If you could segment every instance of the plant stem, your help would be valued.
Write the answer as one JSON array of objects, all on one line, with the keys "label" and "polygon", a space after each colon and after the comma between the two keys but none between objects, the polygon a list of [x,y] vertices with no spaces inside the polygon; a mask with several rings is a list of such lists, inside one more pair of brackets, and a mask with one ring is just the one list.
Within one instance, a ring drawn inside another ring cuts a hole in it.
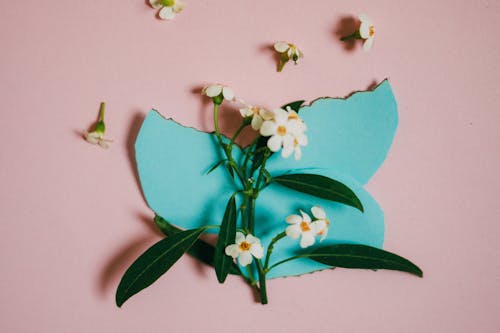
[{"label": "plant stem", "polygon": [[255,198],[251,197],[249,197],[248,200],[249,205],[248,206],[248,227],[249,231],[253,236],[254,234],[254,224],[255,204]]},{"label": "plant stem", "polygon": [[100,105],[98,120],[100,122],[104,121],[105,106],[105,102],[101,102]]},{"label": "plant stem", "polygon": [[262,179],[266,170],[265,169],[266,163],[268,159],[271,154],[270,149],[266,147],[265,153],[264,154],[264,158],[261,166],[260,167],[259,174],[255,187],[256,192],[257,190],[257,195],[260,190],[261,190],[260,185],[260,184],[262,181]]},{"label": "plant stem", "polygon": [[264,267],[264,271],[268,271],[267,270],[269,263],[270,257],[273,251],[275,243],[286,236],[286,232],[281,232],[271,240],[270,244],[269,244],[265,260]]},{"label": "plant stem", "polygon": [[230,148],[232,151],[232,147],[236,139],[239,135],[241,132],[247,125],[244,121],[237,130],[231,139],[229,146],[229,150]]},{"label": "plant stem", "polygon": [[256,260],[256,261],[259,274],[259,286],[261,302],[262,304],[266,304],[268,303],[266,285],[266,274],[259,259]]}]

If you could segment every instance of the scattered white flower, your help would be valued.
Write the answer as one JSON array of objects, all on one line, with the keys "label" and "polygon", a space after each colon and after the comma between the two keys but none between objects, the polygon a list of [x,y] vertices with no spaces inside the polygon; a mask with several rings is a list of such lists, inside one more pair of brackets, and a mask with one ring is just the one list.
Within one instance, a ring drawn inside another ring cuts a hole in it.
[{"label": "scattered white flower", "polygon": [[370,50],[373,44],[375,32],[373,24],[371,20],[366,15],[362,14],[358,16],[361,22],[359,30],[359,34],[361,38],[365,40],[363,46],[363,50],[366,52]]},{"label": "scattered white flower", "polygon": [[324,240],[326,237],[328,233],[328,229],[330,225],[330,222],[327,217],[325,212],[321,207],[317,206],[312,206],[311,211],[316,220],[315,222],[318,222],[317,227],[316,234],[320,236],[322,236],[321,237],[320,241]]},{"label": "scattered white flower", "polygon": [[243,118],[252,117],[251,126],[254,130],[259,131],[264,121],[273,119],[274,115],[272,111],[262,108],[248,105],[243,108],[239,110]]},{"label": "scattered white flower", "polygon": [[103,148],[109,148],[109,142],[112,142],[112,140],[106,139],[104,138],[104,134],[103,132],[95,131],[90,132],[84,131],[83,134],[86,141],[92,144],[96,144]]},{"label": "scattered white flower", "polygon": [[228,87],[221,84],[210,84],[203,88],[202,93],[203,94],[213,99],[216,104],[221,104],[224,99],[229,101],[233,101],[234,99],[234,92]]},{"label": "scattered white flower", "polygon": [[246,236],[240,232],[236,232],[235,244],[228,245],[225,250],[226,255],[230,256],[234,259],[238,258],[238,261],[241,266],[246,266],[251,263],[253,259],[252,256],[259,259],[263,257],[263,248],[261,244],[259,239],[250,234]]},{"label": "scattered white flower", "polygon": [[278,67],[278,72],[281,72],[284,66],[289,60],[293,60],[296,65],[298,60],[304,56],[301,50],[298,49],[294,44],[282,41],[281,41],[274,44],[274,49],[281,55],[280,60]]},{"label": "scattered white flower", "polygon": [[158,15],[161,19],[168,20],[172,20],[176,15],[182,11],[184,7],[184,3],[179,0],[149,0],[150,5],[154,8],[159,9]]},{"label": "scattered white flower", "polygon": [[83,131],[83,135],[86,141],[92,144],[96,144],[103,148],[108,148],[109,146],[108,142],[112,142],[112,140],[106,139],[104,138],[105,132],[104,114],[105,112],[105,103],[101,102],[99,111],[99,115],[98,120],[93,131],[89,132],[87,131]]},{"label": "scattered white flower", "polygon": [[304,133],[306,129],[306,125],[291,108],[287,108],[287,110],[279,109],[274,110],[274,119],[264,121],[260,129],[261,136],[271,136],[267,142],[268,148],[273,152],[277,152],[282,148],[282,156],[286,158],[295,152],[295,159],[300,159],[301,155],[301,151],[300,147],[307,145],[307,138]]},{"label": "scattered white flower", "polygon": [[287,236],[293,239],[301,238],[300,241],[300,246],[303,248],[309,247],[315,243],[315,237],[319,231],[324,229],[324,221],[320,220],[312,222],[312,221],[309,215],[301,210],[301,215],[294,214],[287,217],[286,221],[289,225],[285,231]]}]

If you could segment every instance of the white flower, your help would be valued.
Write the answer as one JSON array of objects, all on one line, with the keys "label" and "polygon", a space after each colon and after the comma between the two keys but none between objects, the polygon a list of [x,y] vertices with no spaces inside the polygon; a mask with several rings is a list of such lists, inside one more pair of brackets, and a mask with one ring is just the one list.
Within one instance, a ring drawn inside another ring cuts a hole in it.
[{"label": "white flower", "polygon": [[241,266],[246,266],[252,262],[252,256],[258,259],[263,258],[263,248],[261,244],[259,239],[250,234],[246,236],[240,232],[236,232],[235,244],[228,245],[225,250],[226,255],[230,256],[234,259],[238,258],[238,261]]},{"label": "white flower", "polygon": [[288,157],[295,151],[295,158],[299,159],[301,156],[300,146],[305,146],[307,143],[307,138],[304,133],[306,129],[306,125],[291,108],[287,108],[287,111],[280,109],[274,109],[274,119],[264,121],[260,129],[261,135],[270,137],[267,143],[268,148],[275,153],[283,147],[282,154],[283,157]]},{"label": "white flower", "polygon": [[104,132],[96,131],[88,132],[83,130],[83,134],[86,141],[92,144],[96,144],[105,149],[109,147],[109,142],[112,142],[112,140],[106,139],[104,137]]},{"label": "white flower", "polygon": [[220,101],[221,104],[223,99],[230,101],[234,101],[234,92],[228,87],[221,84],[210,84],[203,88],[202,93],[203,94],[215,100],[215,99],[219,99]]},{"label": "white flower", "polygon": [[158,15],[161,19],[168,20],[172,20],[176,15],[182,11],[184,7],[184,3],[179,0],[149,0],[150,5],[154,8],[159,9]]},{"label": "white flower", "polygon": [[328,233],[328,229],[330,225],[330,222],[327,217],[325,212],[321,207],[317,206],[313,206],[311,209],[312,215],[316,218],[315,222],[317,222],[316,234],[321,236],[321,237],[320,241],[324,240],[326,237]]},{"label": "white flower", "polygon": [[274,44],[274,49],[281,55],[280,60],[280,62],[278,66],[278,70],[280,73],[283,67],[290,59],[294,61],[295,64],[297,64],[298,60],[304,56],[301,50],[298,49],[294,44],[282,41],[281,41]]},{"label": "white flower", "polygon": [[363,50],[366,52],[370,50],[373,44],[375,31],[374,27],[372,22],[366,15],[362,14],[358,16],[361,22],[359,30],[359,35],[360,33],[361,38],[365,40],[363,46]]},{"label": "white flower", "polygon": [[83,131],[83,135],[86,141],[92,144],[96,144],[104,148],[109,148],[108,142],[112,142],[112,140],[106,139],[104,138],[105,132],[104,114],[105,112],[105,103],[101,101],[99,112],[98,120],[93,131],[89,132],[87,131]]},{"label": "white flower", "polygon": [[315,243],[315,237],[318,232],[324,228],[324,222],[320,221],[316,221],[312,222],[310,216],[306,213],[301,210],[301,215],[294,214],[287,217],[286,222],[291,225],[287,227],[285,231],[287,236],[293,239],[301,238],[300,241],[300,246],[303,248],[309,247]]},{"label": "white flower", "polygon": [[260,130],[261,126],[264,121],[273,119],[274,115],[272,111],[262,108],[249,105],[246,106],[246,107],[239,110],[243,118],[250,117],[252,117],[251,123],[251,127],[255,130]]}]

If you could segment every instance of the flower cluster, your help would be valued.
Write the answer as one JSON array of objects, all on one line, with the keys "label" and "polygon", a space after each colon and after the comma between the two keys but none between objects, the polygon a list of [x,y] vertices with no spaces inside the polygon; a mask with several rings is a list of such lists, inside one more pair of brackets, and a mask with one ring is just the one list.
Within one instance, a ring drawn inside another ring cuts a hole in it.
[{"label": "flower cluster", "polygon": [[324,240],[327,235],[330,223],[324,210],[318,206],[313,206],[311,211],[315,219],[313,222],[309,215],[301,210],[301,215],[294,214],[287,217],[286,221],[289,225],[285,230],[287,236],[293,239],[298,239],[300,236],[300,246],[303,248],[309,247],[315,243],[315,236],[319,235],[321,237],[320,241]]},{"label": "flower cluster", "polygon": [[172,20],[176,15],[182,11],[184,7],[184,3],[179,0],[149,0],[150,5],[155,9],[159,9],[158,13],[158,17],[164,20]]},{"label": "flower cluster", "polygon": [[[267,146],[272,152],[277,152],[281,150],[281,154],[285,159],[294,154],[295,160],[300,160],[302,153],[301,147],[306,146],[308,142],[307,136],[305,134],[307,127],[303,120],[298,116],[297,112],[289,107],[285,109],[277,108],[272,111],[264,108],[251,105],[239,100],[245,106],[239,110],[242,117],[248,120],[254,130],[259,131],[261,136],[268,137]],[[212,99],[214,104],[219,105],[225,100],[230,101],[236,100],[233,90],[226,86],[221,84],[211,84],[203,87],[202,94]]]},{"label": "flower cluster", "polygon": [[286,110],[280,109],[275,109],[273,112],[273,118],[269,120],[264,121],[260,129],[260,133],[261,135],[270,137],[267,143],[268,148],[273,152],[278,152],[282,147],[281,155],[286,158],[293,154],[296,160],[301,159],[301,147],[307,145],[307,137],[305,134],[307,127],[301,118],[300,119],[297,113],[288,106]]}]

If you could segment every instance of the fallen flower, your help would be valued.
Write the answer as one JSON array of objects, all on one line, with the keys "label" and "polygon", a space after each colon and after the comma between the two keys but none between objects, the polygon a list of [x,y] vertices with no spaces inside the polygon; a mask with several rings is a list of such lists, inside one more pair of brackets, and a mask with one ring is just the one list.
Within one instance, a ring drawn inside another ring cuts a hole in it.
[{"label": "fallen flower", "polygon": [[83,131],[83,135],[86,141],[92,144],[96,144],[103,148],[108,148],[109,146],[108,142],[112,142],[112,140],[106,139],[104,138],[105,132],[104,114],[105,112],[105,103],[101,101],[98,120],[93,131],[89,132],[87,131]]},{"label": "fallen flower", "polygon": [[184,7],[184,3],[178,0],[149,0],[150,5],[154,8],[159,9],[158,15],[161,19],[166,20],[172,20],[176,15],[182,11]]}]

